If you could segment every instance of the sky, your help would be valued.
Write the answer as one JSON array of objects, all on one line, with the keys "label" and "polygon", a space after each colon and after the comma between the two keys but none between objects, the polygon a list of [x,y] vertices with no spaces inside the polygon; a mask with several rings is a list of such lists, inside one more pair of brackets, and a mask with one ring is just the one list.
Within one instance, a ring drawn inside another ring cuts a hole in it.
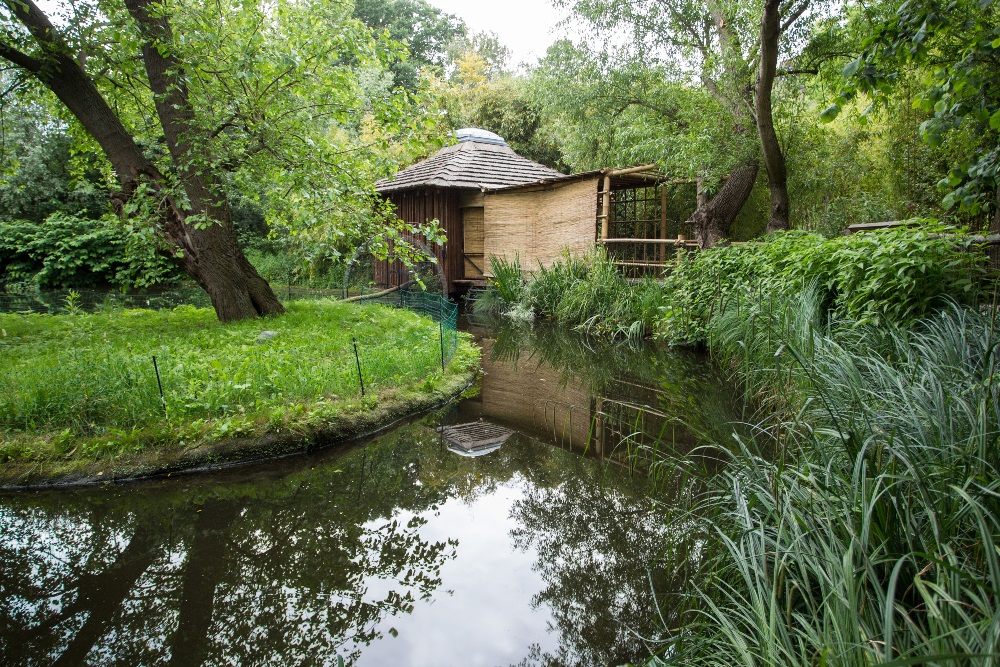
[{"label": "sky", "polygon": [[555,27],[567,14],[566,10],[556,10],[548,0],[428,0],[431,5],[435,6],[464,20],[472,32],[496,32],[503,44],[511,50],[511,67],[525,63],[534,64],[536,60],[544,55],[547,48],[558,39],[567,35],[567,29]]}]

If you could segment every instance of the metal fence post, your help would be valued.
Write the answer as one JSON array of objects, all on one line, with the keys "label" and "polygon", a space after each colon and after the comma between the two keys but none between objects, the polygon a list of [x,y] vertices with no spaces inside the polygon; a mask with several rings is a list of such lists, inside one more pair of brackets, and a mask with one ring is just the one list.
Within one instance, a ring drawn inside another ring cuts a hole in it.
[{"label": "metal fence post", "polygon": [[441,363],[442,371],[445,372],[445,352],[443,334],[443,321],[439,318],[439,337],[441,357]]},{"label": "metal fence post", "polygon": [[365,390],[358,351],[357,346],[357,342],[355,338],[352,338],[352,343],[356,360],[357,369],[360,387],[361,389],[361,396],[364,397],[365,395]]},{"label": "metal fence post", "polygon": [[164,413],[165,418],[169,419],[167,408],[167,406],[164,395],[161,378],[158,368],[157,358],[154,354],[152,358],[154,369],[157,381],[160,398]]}]

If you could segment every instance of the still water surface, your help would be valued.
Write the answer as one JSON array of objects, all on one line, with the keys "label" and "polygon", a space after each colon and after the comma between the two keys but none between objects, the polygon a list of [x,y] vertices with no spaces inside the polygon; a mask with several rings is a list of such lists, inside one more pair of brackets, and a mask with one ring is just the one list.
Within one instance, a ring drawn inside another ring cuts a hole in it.
[{"label": "still water surface", "polygon": [[[593,347],[572,334],[540,328],[476,330],[484,347],[484,376],[478,397],[352,448],[210,474],[187,475],[138,484],[0,496],[0,664],[183,665],[336,665],[338,656],[355,665],[612,665],[643,659],[662,626],[652,597],[684,592],[678,566],[663,556],[676,538],[662,520],[663,487],[632,467],[654,446],[688,449],[699,443],[691,434],[726,426],[733,401],[727,387],[700,357],[651,349]],[[453,454],[438,427],[481,420],[514,431],[498,450],[474,459]]]}]

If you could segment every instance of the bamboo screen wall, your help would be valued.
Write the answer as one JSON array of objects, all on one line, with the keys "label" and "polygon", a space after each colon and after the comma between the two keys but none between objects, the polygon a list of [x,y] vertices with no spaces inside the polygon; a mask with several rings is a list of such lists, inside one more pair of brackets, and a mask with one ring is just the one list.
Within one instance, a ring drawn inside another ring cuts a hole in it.
[{"label": "bamboo screen wall", "polygon": [[505,192],[488,193],[485,198],[485,255],[494,255],[511,260],[517,255],[523,268],[530,270],[541,264],[547,267],[565,250],[575,254],[586,252],[593,248],[595,241],[594,223],[597,213],[598,176],[556,185],[544,189],[516,190]]}]

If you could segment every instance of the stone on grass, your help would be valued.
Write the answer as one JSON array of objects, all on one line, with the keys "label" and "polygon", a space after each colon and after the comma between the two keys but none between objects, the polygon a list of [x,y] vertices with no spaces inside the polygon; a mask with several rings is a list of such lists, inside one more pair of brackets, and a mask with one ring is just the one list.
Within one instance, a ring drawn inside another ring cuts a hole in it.
[{"label": "stone on grass", "polygon": [[279,331],[264,331],[259,334],[256,342],[259,344],[264,343],[271,340],[275,338],[279,335]]}]

